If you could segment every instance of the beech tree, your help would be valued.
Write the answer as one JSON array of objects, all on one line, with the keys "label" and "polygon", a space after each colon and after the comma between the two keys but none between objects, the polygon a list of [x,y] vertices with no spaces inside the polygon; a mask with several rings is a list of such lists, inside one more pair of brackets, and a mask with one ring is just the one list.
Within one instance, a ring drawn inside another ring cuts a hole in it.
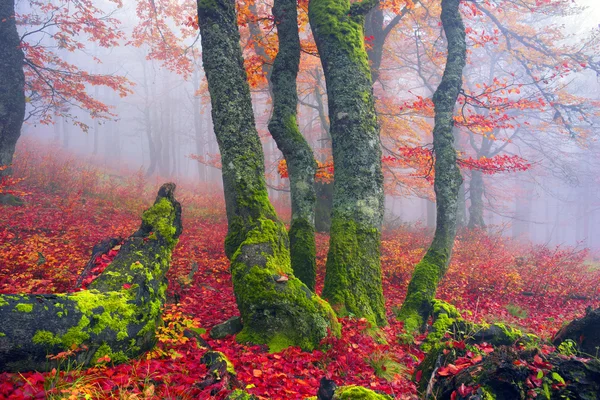
[{"label": "beech tree", "polygon": [[23,69],[24,54],[19,46],[20,42],[14,15],[14,0],[8,0],[0,2],[0,176],[9,174],[16,144],[19,137],[25,114],[25,98],[24,91],[25,79]]},{"label": "beech tree", "polygon": [[409,284],[406,297],[398,316],[404,321],[406,332],[411,333],[421,328],[427,321],[432,309],[432,303],[439,282],[446,272],[450,259],[455,238],[459,188],[462,182],[462,177],[458,167],[453,133],[454,123],[453,115],[457,99],[462,86],[462,73],[466,63],[466,52],[465,29],[459,9],[460,0],[442,0],[441,19],[447,42],[448,51],[446,65],[442,79],[433,96],[435,115],[435,124],[433,132],[433,151],[435,155],[435,175],[434,188],[436,195],[436,228],[433,240],[424,257],[416,266]]},{"label": "beech tree", "polygon": [[314,348],[329,330],[338,335],[340,328],[332,309],[293,274],[291,267],[288,236],[284,225],[278,218],[268,198],[264,174],[264,162],[262,149],[255,125],[249,88],[243,62],[234,0],[198,0],[198,16],[203,52],[203,64],[211,97],[213,125],[219,146],[223,168],[222,172],[228,223],[228,232],[225,242],[225,252],[231,263],[231,271],[235,295],[244,326],[237,336],[237,341],[267,344],[272,352],[294,345],[307,349]]},{"label": "beech tree", "polygon": [[291,265],[295,275],[314,292],[316,277],[315,214],[316,197],[315,188],[315,176],[317,164],[310,146],[299,130],[296,118],[298,99],[296,83],[300,61],[300,42],[297,17],[297,2],[293,0],[276,0],[272,8],[279,40],[279,50],[274,60],[270,78],[270,84],[273,103],[273,109],[268,129],[284,156],[290,181],[292,218],[289,230]]}]

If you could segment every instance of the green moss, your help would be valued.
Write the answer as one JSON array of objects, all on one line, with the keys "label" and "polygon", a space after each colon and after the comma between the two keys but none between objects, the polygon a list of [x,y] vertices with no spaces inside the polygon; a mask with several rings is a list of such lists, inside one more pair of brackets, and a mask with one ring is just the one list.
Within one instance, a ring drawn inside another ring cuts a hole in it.
[{"label": "green moss", "polygon": [[382,290],[379,247],[380,233],[376,228],[362,227],[352,220],[342,219],[335,216],[332,221],[331,232],[331,243],[326,266],[325,285],[323,291],[323,297],[329,301],[341,317],[350,315],[359,318],[366,318],[372,326],[381,326],[386,324],[385,305]]},{"label": "green moss", "polygon": [[432,306],[436,290],[449,256],[450,255],[430,249],[423,258],[416,266],[411,280],[408,287],[407,296],[397,316],[400,320],[404,321],[404,328],[407,333],[413,333],[420,330],[424,325],[432,311]]},{"label": "green moss", "polygon": [[391,396],[383,394],[379,394],[373,391],[360,386],[350,385],[348,386],[343,386],[336,389],[334,395],[333,399],[336,400],[390,400],[394,399]]},{"label": "green moss", "polygon": [[299,279],[313,292],[315,288],[316,276],[316,250],[314,225],[310,223],[307,220],[298,218],[293,220],[289,231],[291,264],[295,276]]},{"label": "green moss", "polygon": [[33,310],[33,304],[30,304],[20,303],[15,306],[15,310],[20,312],[31,313]]},{"label": "green moss", "polygon": [[428,352],[436,345],[441,342],[447,331],[451,331],[454,326],[460,321],[462,321],[460,314],[456,308],[450,304],[441,300],[436,299],[432,303],[432,308],[434,320],[432,327],[432,331],[427,337],[422,346],[423,351]]},{"label": "green moss", "polygon": [[62,340],[51,332],[43,330],[38,330],[32,338],[32,342],[36,344],[41,344],[45,345],[52,346],[58,345],[62,343]]},{"label": "green moss", "polygon": [[4,337],[7,335],[5,333],[1,332],[0,333],[0,337]]},{"label": "green moss", "polygon": [[244,391],[240,389],[236,389],[228,395],[227,400],[252,400],[257,399],[255,396],[251,395]]},{"label": "green moss", "polygon": [[359,15],[354,17],[350,15],[351,3],[347,0],[318,0],[309,2],[309,17],[312,28],[318,30],[320,36],[326,37],[328,36],[332,38],[355,64],[360,66],[364,73],[370,77],[370,70],[367,53],[364,45],[364,17]]},{"label": "green moss", "polygon": [[481,400],[496,400],[496,397],[493,391],[493,390],[488,387],[484,386],[482,386],[478,389],[477,393],[481,396],[480,397]]},{"label": "green moss", "polygon": [[[285,241],[285,227],[277,221],[262,219],[257,227],[248,233],[247,238],[234,255],[231,264],[234,287],[238,304],[244,323],[244,328],[235,338],[240,342],[249,342],[268,345],[271,351],[277,351],[290,346],[298,346],[306,350],[314,349],[326,335],[329,327],[334,335],[339,335],[340,327],[330,306],[313,293],[291,273],[289,254]],[[276,281],[285,275],[287,279]]]},{"label": "green moss", "polygon": [[154,233],[158,233],[165,241],[171,249],[173,249],[178,240],[175,238],[176,228],[174,225],[175,215],[175,209],[169,200],[163,197],[150,208],[143,213],[142,219],[144,223],[152,227]]},{"label": "green moss", "polygon": [[0,307],[5,306],[9,304],[8,301],[6,301],[4,297],[5,297],[4,295],[0,295]]},{"label": "green moss", "polygon": [[122,351],[113,352],[109,345],[104,343],[95,351],[93,358],[93,362],[96,363],[98,359],[102,357],[107,356],[111,359],[111,362],[116,363],[120,363],[125,362],[130,358]]}]

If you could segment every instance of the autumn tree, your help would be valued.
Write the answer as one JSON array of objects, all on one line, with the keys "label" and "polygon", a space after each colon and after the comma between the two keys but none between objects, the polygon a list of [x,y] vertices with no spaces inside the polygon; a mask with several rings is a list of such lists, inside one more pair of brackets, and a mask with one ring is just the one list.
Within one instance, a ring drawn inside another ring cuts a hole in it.
[{"label": "autumn tree", "polygon": [[14,7],[14,0],[8,0],[0,3],[0,177],[10,172],[9,166],[11,165],[16,144],[21,132],[21,128],[25,114],[25,100],[24,89],[25,81],[23,69],[24,54],[20,47],[20,41],[16,26]]},{"label": "autumn tree", "polygon": [[275,0],[273,7],[273,12],[279,40],[279,50],[275,58],[270,78],[273,107],[272,115],[269,124],[269,130],[285,158],[290,182],[292,209],[291,225],[289,231],[291,264],[295,275],[314,292],[316,277],[315,214],[316,195],[314,178],[317,164],[310,146],[299,130],[297,122],[297,113],[298,99],[296,82],[300,63],[300,42],[297,17],[297,5],[295,0]]},{"label": "autumn tree", "polygon": [[384,198],[379,131],[372,88],[372,79],[364,43],[364,17],[376,3],[367,1],[352,4],[348,1],[312,0],[309,5],[309,18],[323,67],[327,87],[330,127],[335,175],[333,194],[332,222],[323,296],[328,299],[341,316],[351,314],[366,318],[375,326],[386,325],[385,308],[382,289],[380,262],[380,232],[383,215]]},{"label": "autumn tree", "polygon": [[228,223],[228,232],[225,243],[226,254],[231,261],[231,273],[237,302],[244,325],[242,332],[236,336],[239,341],[267,344],[272,352],[294,345],[307,349],[313,349],[330,329],[337,335],[340,327],[331,308],[298,279],[293,274],[290,261],[288,236],[284,225],[278,218],[268,198],[264,176],[263,153],[255,126],[249,88],[243,63],[234,0],[207,1],[198,0],[198,16],[203,52],[203,63],[211,99],[213,123],[221,154],[223,179]]},{"label": "autumn tree", "polygon": [[465,30],[459,8],[460,0],[442,0],[441,19],[447,41],[448,51],[446,65],[442,79],[433,96],[435,115],[435,124],[433,132],[433,149],[435,156],[435,180],[434,187],[436,195],[437,222],[433,240],[424,257],[416,266],[409,284],[406,297],[398,316],[405,322],[405,330],[410,333],[419,329],[425,324],[430,313],[438,283],[446,272],[452,252],[456,230],[456,220],[459,188],[462,182],[461,174],[457,166],[453,132],[454,124],[454,110],[458,96],[462,86],[462,74],[466,61],[466,51]]}]

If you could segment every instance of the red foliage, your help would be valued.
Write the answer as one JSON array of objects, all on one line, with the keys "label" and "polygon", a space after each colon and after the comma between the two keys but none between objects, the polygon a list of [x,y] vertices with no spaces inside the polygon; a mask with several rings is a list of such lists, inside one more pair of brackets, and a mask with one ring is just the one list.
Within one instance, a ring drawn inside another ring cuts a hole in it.
[{"label": "red foliage", "polygon": [[[67,398],[72,395],[96,397],[222,399],[230,392],[221,381],[202,388],[199,384],[205,381],[207,370],[200,360],[205,351],[183,335],[184,328],[195,327],[209,328],[237,314],[227,259],[222,249],[227,227],[224,218],[222,198],[201,195],[183,183],[178,187],[178,197],[183,204],[184,231],[173,255],[169,279],[169,298],[180,298],[179,304],[165,306],[165,325],[158,332],[159,346],[142,359],[115,366],[108,359],[93,369],[0,375],[0,398],[42,398],[50,393]],[[114,185],[103,185],[83,175],[91,174],[90,170],[74,168],[78,161],[66,158],[65,164],[27,148],[18,152],[15,173],[26,178],[17,188],[29,193],[25,207],[6,207],[0,217],[0,258],[4,264],[0,270],[0,292],[65,292],[72,287],[93,246],[106,236],[129,235],[139,223],[139,213],[151,200],[156,185],[144,186],[138,193],[149,193],[134,202],[130,193]],[[414,265],[418,262],[430,240],[425,230],[416,228],[388,232],[383,235],[382,254],[384,292],[389,312],[389,325],[380,331],[387,344],[370,336],[365,320],[342,318],[342,338],[325,338],[320,349],[308,353],[294,347],[272,355],[262,346],[247,346],[236,343],[233,336],[218,340],[202,335],[212,349],[223,352],[234,364],[238,377],[248,392],[271,399],[289,399],[315,395],[321,377],[326,376],[341,384],[357,384],[407,399],[416,398],[416,388],[409,378],[423,355],[416,345],[399,345],[398,335],[403,333],[401,324],[393,317],[392,308],[401,304]],[[474,231],[459,233],[452,264],[438,291],[438,296],[471,313],[466,318],[509,321],[546,337],[556,331],[564,320],[572,319],[589,306],[598,306],[600,270],[587,270],[584,264],[587,254],[572,249],[518,246],[499,235]],[[328,240],[327,235],[317,234],[318,290],[322,287],[323,272]],[[374,374],[384,357],[402,365],[405,369],[387,380]],[[481,356],[469,354],[440,370],[440,374],[449,373],[478,362]],[[50,176],[33,173],[44,168],[53,169],[55,178],[60,168],[73,176],[61,184]],[[507,307],[510,303],[528,312],[525,317],[511,315]],[[81,182],[97,185],[92,193],[82,190]],[[480,352],[494,351],[492,347],[480,346]],[[26,163],[21,159],[24,154],[34,154]]]}]

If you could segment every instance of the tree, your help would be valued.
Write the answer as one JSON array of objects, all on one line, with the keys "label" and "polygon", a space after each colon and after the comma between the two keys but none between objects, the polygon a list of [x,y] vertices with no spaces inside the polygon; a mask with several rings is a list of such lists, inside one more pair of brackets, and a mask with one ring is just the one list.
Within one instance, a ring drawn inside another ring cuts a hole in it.
[{"label": "tree", "polygon": [[0,168],[0,176],[10,173],[10,169],[16,144],[21,132],[22,125],[25,114],[25,96],[24,91],[25,79],[23,69],[24,54],[20,47],[19,37],[16,26],[14,7],[14,0],[10,0],[0,3],[0,167],[8,167],[4,169]]},{"label": "tree", "polygon": [[243,331],[236,336],[239,341],[267,344],[272,352],[294,345],[307,349],[313,349],[330,329],[335,334],[339,334],[339,325],[329,305],[314,294],[291,271],[288,236],[285,227],[278,218],[268,198],[264,176],[263,153],[255,126],[249,89],[243,64],[234,0],[198,0],[198,20],[201,34],[204,68],[211,97],[213,123],[221,154],[223,181],[228,222],[228,232],[225,242],[225,253],[231,261],[231,271],[236,299],[244,325]]},{"label": "tree", "polygon": [[348,1],[312,0],[309,5],[309,20],[321,59],[326,80],[335,173],[330,243],[323,295],[341,315],[351,314],[366,318],[375,326],[386,325],[385,307],[382,289],[380,262],[380,232],[383,215],[383,203],[384,199],[379,132],[372,89],[372,80],[364,40],[364,16],[375,5],[376,1],[365,1],[352,4]]},{"label": "tree", "polygon": [[123,362],[152,348],[156,344],[155,332],[162,316],[162,306],[166,299],[167,280],[165,275],[169,271],[171,254],[182,231],[181,218],[181,207],[174,197],[175,184],[169,182],[160,188],[154,205],[143,213],[141,227],[122,244],[117,255],[101,274],[90,283],[86,290],[68,294],[46,295],[26,294],[0,295],[0,316],[2,323],[0,330],[0,371],[48,370],[56,366],[57,360],[48,360],[47,355],[61,353],[79,364],[86,365],[94,364],[100,357],[109,356],[113,362]]},{"label": "tree", "polygon": [[445,273],[450,260],[456,232],[456,223],[459,189],[462,182],[461,174],[457,166],[453,132],[454,122],[453,114],[457,99],[462,86],[462,74],[466,61],[466,51],[465,30],[459,10],[460,0],[442,0],[442,9],[441,18],[447,42],[448,52],[446,65],[442,79],[433,96],[435,115],[435,124],[433,132],[433,150],[435,154],[435,178],[434,187],[436,195],[436,228],[433,240],[424,257],[416,266],[409,284],[406,297],[397,316],[405,322],[405,329],[409,334],[423,327],[431,313],[432,305],[438,283]]},{"label": "tree", "polygon": [[314,291],[316,278],[315,216],[316,195],[315,190],[315,176],[317,164],[310,146],[299,130],[296,118],[298,98],[296,84],[300,61],[300,42],[297,18],[297,5],[295,0],[275,0],[273,7],[273,12],[279,40],[279,50],[273,64],[270,80],[273,103],[273,110],[269,125],[269,130],[286,160],[290,182],[292,209],[292,219],[289,231],[291,263],[294,273],[310,290]]}]

